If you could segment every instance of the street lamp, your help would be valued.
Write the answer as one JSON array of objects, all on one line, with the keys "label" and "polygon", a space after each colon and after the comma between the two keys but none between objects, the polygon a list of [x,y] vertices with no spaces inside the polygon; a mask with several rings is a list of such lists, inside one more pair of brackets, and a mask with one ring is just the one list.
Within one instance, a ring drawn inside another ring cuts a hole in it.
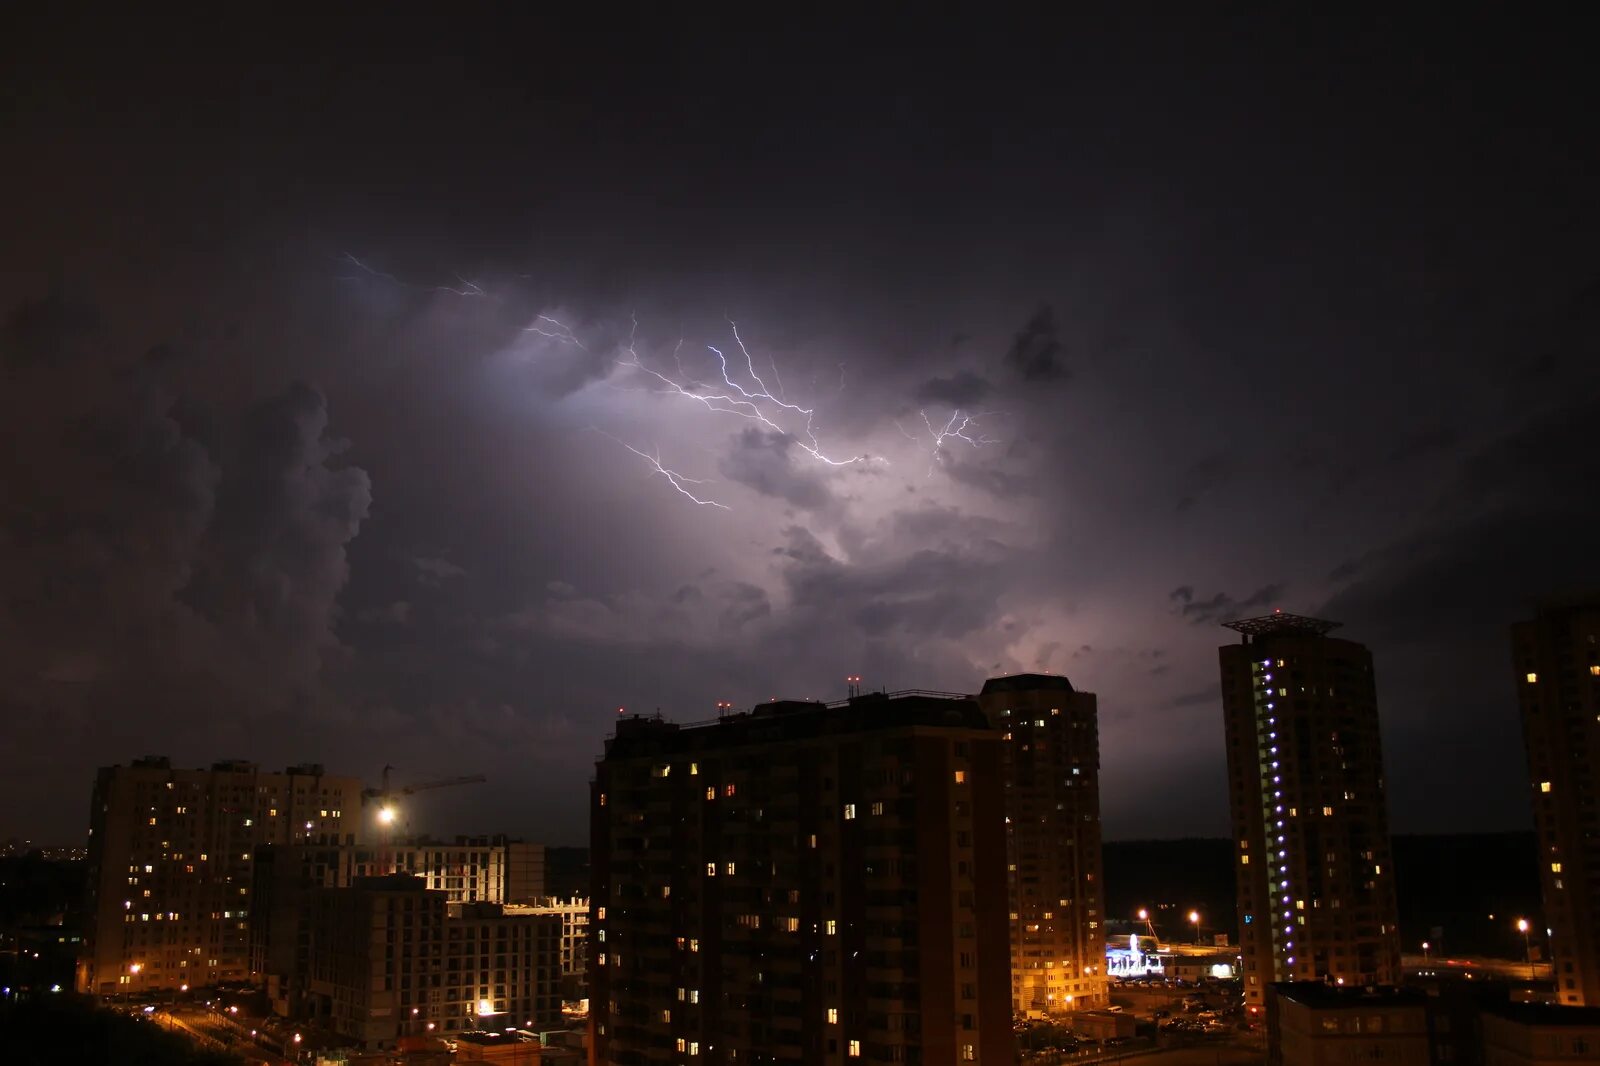
[{"label": "street lamp", "polygon": [[1533,966],[1531,957],[1530,924],[1525,918],[1519,918],[1516,924],[1517,930],[1523,934],[1525,943],[1525,957],[1528,967],[1528,979],[1531,984],[1534,977]]},{"label": "street lamp", "polygon": [[1429,964],[1429,954],[1431,946],[1428,941],[1423,941],[1421,946],[1424,956],[1424,965],[1426,969]]},{"label": "street lamp", "polygon": [[1194,943],[1199,944],[1200,913],[1192,909],[1188,916],[1189,921],[1194,927]]}]

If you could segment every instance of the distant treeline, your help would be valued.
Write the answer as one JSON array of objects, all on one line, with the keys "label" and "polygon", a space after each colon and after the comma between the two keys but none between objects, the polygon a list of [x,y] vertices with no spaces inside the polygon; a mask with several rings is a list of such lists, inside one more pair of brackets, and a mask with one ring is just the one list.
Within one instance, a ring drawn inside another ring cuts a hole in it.
[{"label": "distant treeline", "polygon": [[[1400,922],[1405,952],[1418,952],[1426,939],[1437,953],[1522,957],[1523,944],[1514,922],[1524,915],[1543,928],[1539,896],[1536,840],[1532,832],[1397,836],[1392,840]],[[1187,939],[1193,934],[1186,918],[1191,909],[1203,914],[1203,932],[1237,936],[1233,846],[1228,839],[1185,839],[1107,842],[1104,846],[1104,872],[1108,920],[1129,919],[1142,907],[1151,909],[1161,935]]]}]

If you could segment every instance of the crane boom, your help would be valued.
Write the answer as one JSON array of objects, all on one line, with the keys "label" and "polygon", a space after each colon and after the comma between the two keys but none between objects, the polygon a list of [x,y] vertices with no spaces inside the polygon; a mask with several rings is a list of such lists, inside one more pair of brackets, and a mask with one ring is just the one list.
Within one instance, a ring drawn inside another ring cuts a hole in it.
[{"label": "crane boom", "polygon": [[394,791],[401,795],[408,795],[421,791],[453,786],[487,782],[483,774],[473,774],[403,786]]}]

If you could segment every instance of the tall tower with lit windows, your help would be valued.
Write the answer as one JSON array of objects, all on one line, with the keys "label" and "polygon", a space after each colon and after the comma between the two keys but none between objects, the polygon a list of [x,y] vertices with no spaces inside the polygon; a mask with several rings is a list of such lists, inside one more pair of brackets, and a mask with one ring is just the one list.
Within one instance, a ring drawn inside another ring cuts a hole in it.
[{"label": "tall tower with lit windows", "polygon": [[846,1066],[854,1062],[1012,1065],[1013,1039],[1009,1005],[1002,741],[969,697],[917,692],[859,695],[835,705],[781,700],[685,727],[653,717],[620,718],[592,783],[589,981],[592,1063],[804,1064]]},{"label": "tall tower with lit windows", "polygon": [[1513,625],[1511,633],[1513,660],[1530,774],[1533,808],[1538,836],[1542,893],[1559,1004],[1600,1006],[1600,813],[1596,807],[1595,769],[1600,766],[1600,601],[1547,607],[1534,619]]},{"label": "tall tower with lit windows", "polygon": [[358,778],[326,774],[321,765],[307,764],[272,773],[246,761],[221,761],[206,769],[175,768],[167,758],[154,756],[99,770],[92,795],[88,863],[90,917],[78,965],[77,986],[82,993],[136,995],[247,980],[250,973],[249,931],[253,856],[257,845],[349,842],[359,835],[362,784]]},{"label": "tall tower with lit windows", "polygon": [[1260,1012],[1267,985],[1280,981],[1319,980],[1348,985],[1395,984],[1400,976],[1400,950],[1372,656],[1362,644],[1327,636],[1339,624],[1277,612],[1268,616],[1225,623],[1243,638],[1219,649],[1238,890],[1237,903],[1247,1009]]},{"label": "tall tower with lit windows", "polygon": [[1011,935],[1011,991],[1013,1011],[1020,1015],[1037,1015],[1105,1005],[1108,999],[1103,918],[1102,847],[1098,783],[1099,763],[1096,695],[1076,690],[1065,676],[1023,674],[989,678],[977,699],[989,721],[1004,736]]}]

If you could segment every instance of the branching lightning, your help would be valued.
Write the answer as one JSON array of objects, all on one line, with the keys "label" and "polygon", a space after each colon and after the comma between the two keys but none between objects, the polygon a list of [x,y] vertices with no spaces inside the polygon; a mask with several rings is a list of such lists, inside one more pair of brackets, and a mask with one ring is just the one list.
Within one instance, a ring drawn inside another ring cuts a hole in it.
[{"label": "branching lightning", "polygon": [[629,451],[643,459],[651,467],[653,472],[663,477],[674,489],[697,505],[711,507],[727,511],[732,509],[726,505],[711,499],[703,499],[685,486],[711,484],[709,480],[689,477],[664,466],[658,450],[653,454],[645,452],[610,434],[596,428],[596,432],[608,437]]},{"label": "branching lightning", "polygon": [[[485,297],[489,294],[476,283],[467,280],[457,275],[456,279],[460,284],[461,288],[445,285],[420,285],[404,281],[392,274],[373,268],[355,256],[345,252],[339,259],[344,262],[358,269],[365,275],[383,280],[404,288],[443,293],[464,297]],[[357,275],[342,275],[336,280],[347,281],[361,280]]]},{"label": "branching lightning", "polygon": [[[935,465],[945,463],[948,452],[945,445],[947,440],[961,440],[975,449],[997,443],[996,439],[989,437],[981,432],[977,420],[981,415],[977,413],[966,413],[955,408],[942,428],[937,428],[924,410],[919,412],[932,443],[929,471],[930,478]],[[923,438],[909,432],[896,420],[896,428],[910,440],[919,441]]]},{"label": "branching lightning", "polygon": [[[753,387],[748,388],[735,379],[740,375],[730,371],[728,358],[724,351],[712,345],[705,346],[716,357],[722,384],[707,384],[692,380],[684,371],[681,355],[682,340],[673,353],[682,380],[675,379],[645,364],[637,353],[635,342],[637,324],[617,365],[637,371],[658,382],[661,387],[652,391],[691,400],[713,412],[733,415],[756,423],[787,438],[814,459],[831,467],[842,467],[872,461],[869,455],[835,459],[824,452],[815,432],[816,409],[787,402],[775,362],[771,363],[778,394],[774,395],[754,366],[754,359],[740,336],[736,323],[729,321],[731,332],[745,364],[744,375]],[[801,420],[798,430],[792,431],[778,422],[779,417]]]}]

